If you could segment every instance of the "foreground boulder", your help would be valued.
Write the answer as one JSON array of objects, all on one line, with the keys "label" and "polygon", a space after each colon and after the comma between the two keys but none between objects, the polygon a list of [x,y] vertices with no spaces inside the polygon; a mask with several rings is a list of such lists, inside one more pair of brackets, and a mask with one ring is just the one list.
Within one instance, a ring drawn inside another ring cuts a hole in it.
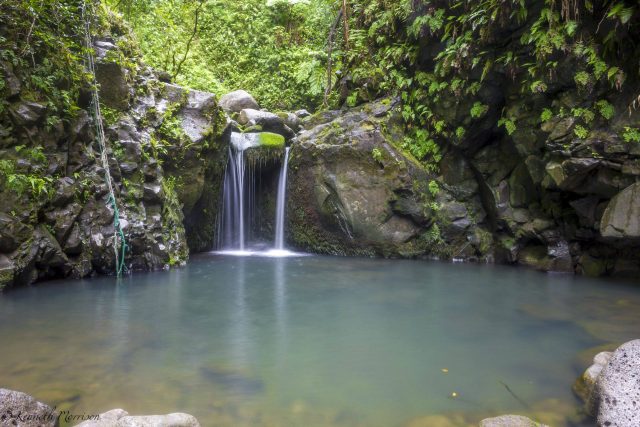
[{"label": "foreground boulder", "polygon": [[4,389],[0,389],[0,427],[54,427],[58,425],[58,413],[46,404],[36,401],[33,397],[21,392]]},{"label": "foreground boulder", "polygon": [[115,409],[100,415],[98,420],[91,420],[80,423],[75,427],[201,427],[196,418],[191,415],[183,413],[173,413],[165,415],[131,416],[125,411],[121,409]]},{"label": "foreground boulder", "polygon": [[597,420],[598,426],[617,427],[631,427],[640,425],[640,339],[624,343],[615,351],[598,377],[593,391],[590,396],[589,406],[597,409]]}]

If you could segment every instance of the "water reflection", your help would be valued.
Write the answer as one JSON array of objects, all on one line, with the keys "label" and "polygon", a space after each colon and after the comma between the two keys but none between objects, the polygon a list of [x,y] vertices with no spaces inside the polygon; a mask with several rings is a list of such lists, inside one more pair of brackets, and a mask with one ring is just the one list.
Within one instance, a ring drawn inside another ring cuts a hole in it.
[{"label": "water reflection", "polygon": [[110,278],[55,283],[22,289],[0,295],[0,385],[28,392],[51,404],[88,412],[123,407],[134,413],[192,412],[204,426],[374,426],[403,425],[405,421],[430,414],[455,413],[477,426],[477,416],[523,410],[502,383],[537,410],[556,414],[547,424],[563,427],[577,408],[570,387],[577,374],[575,356],[611,341],[635,338],[640,327],[640,289],[589,279],[549,275],[514,269],[436,263],[320,257],[285,258],[196,256],[186,268],[169,272],[134,275],[117,283]]}]

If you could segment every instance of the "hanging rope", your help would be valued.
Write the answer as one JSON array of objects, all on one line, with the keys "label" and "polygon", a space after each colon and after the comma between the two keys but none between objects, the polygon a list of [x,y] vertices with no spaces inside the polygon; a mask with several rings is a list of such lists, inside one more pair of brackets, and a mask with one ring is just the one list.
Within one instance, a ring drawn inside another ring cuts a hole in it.
[{"label": "hanging rope", "polygon": [[127,248],[128,248],[120,220],[120,212],[118,208],[113,186],[107,154],[106,141],[101,112],[100,108],[99,95],[95,69],[95,63],[93,55],[93,48],[90,30],[90,18],[87,13],[87,2],[83,0],[82,9],[82,17],[84,22],[85,30],[86,66],[92,77],[92,101],[94,121],[96,128],[102,166],[105,172],[104,176],[109,192],[109,198],[107,204],[112,206],[114,214],[114,242],[115,266],[117,276],[120,277],[125,269],[125,257]]}]

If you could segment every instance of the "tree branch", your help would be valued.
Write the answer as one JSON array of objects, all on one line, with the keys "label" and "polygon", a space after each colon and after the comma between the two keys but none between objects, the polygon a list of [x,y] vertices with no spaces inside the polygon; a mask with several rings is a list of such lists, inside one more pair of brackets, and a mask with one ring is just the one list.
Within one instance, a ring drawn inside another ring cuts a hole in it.
[{"label": "tree branch", "polygon": [[175,69],[173,74],[172,79],[175,79],[180,72],[182,66],[186,60],[190,49],[191,44],[195,38],[197,34],[198,30],[198,25],[199,15],[202,8],[205,0],[199,0],[199,3],[195,10],[194,27],[186,46],[184,54],[182,58],[178,63],[177,67]]}]

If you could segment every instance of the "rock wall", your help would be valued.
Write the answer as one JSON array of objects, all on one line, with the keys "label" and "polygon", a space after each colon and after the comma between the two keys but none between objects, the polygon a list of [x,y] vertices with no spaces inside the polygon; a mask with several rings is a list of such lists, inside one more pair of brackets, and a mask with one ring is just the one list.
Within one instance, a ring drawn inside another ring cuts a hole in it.
[{"label": "rock wall", "polygon": [[[145,66],[130,45],[128,35],[107,26],[101,29],[95,38],[96,68],[108,150],[107,155],[122,224],[127,241],[126,267],[131,270],[152,270],[185,263],[190,249],[196,251],[211,247],[221,181],[226,159],[226,119],[213,94],[185,89],[159,80],[157,73]],[[25,84],[31,76],[29,68],[18,68],[4,60],[0,65],[5,81],[12,82],[2,88],[2,102],[9,107],[0,116],[0,198],[0,288],[60,277],[84,277],[95,272],[110,274],[114,272],[114,215],[100,158],[88,86],[80,88],[73,120],[54,120],[51,106],[37,99]]]},{"label": "rock wall", "polygon": [[[607,275],[638,277],[640,266],[638,231],[640,144],[622,141],[614,131],[605,127],[584,140],[575,137],[572,120],[553,120],[541,124],[539,119],[528,116],[527,103],[517,99],[497,87],[494,97],[505,96],[514,102],[505,108],[520,113],[519,123],[528,122],[529,126],[520,126],[511,137],[491,124],[490,114],[476,123],[476,139],[453,141],[442,148],[443,155],[438,172],[428,173],[425,168],[403,149],[403,128],[398,101],[384,99],[353,109],[320,113],[304,121],[305,130],[301,132],[293,146],[290,167],[289,238],[300,248],[320,253],[374,255],[393,257],[431,257],[516,263],[547,271],[575,272],[594,276]],[[625,115],[613,127],[624,126],[639,117]],[[578,103],[577,93],[560,98],[570,107],[572,98]],[[451,110],[467,108],[452,103]]]}]

